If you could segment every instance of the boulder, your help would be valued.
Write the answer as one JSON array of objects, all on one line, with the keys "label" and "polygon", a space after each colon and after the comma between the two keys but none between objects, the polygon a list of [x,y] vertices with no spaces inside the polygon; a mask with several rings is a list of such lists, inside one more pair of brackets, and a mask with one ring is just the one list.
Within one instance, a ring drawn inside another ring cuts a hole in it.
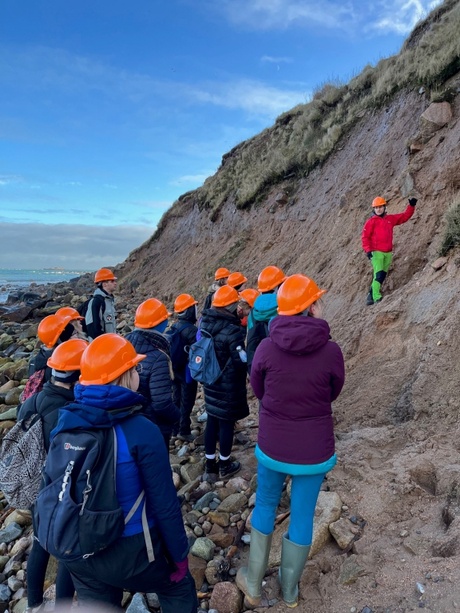
[{"label": "boulder", "polygon": [[432,103],[421,115],[422,119],[429,123],[433,127],[439,129],[448,123],[452,118],[452,111],[451,106],[449,102],[441,102],[437,103]]},{"label": "boulder", "polygon": [[215,609],[221,613],[239,613],[242,606],[242,594],[235,584],[230,582],[221,582],[216,585],[212,593],[209,605],[210,609]]}]

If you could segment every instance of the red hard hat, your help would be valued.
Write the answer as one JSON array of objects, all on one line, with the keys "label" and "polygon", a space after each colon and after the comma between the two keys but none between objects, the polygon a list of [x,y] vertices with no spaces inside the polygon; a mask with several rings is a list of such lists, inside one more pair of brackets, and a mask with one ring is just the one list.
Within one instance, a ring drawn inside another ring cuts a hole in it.
[{"label": "red hard hat", "polygon": [[126,338],[114,333],[108,333],[99,336],[91,342],[84,352],[81,359],[80,368],[81,374],[80,379],[80,383],[84,385],[104,385],[113,381],[144,359],[146,355],[137,353],[132,344]]},{"label": "red hard hat", "polygon": [[286,279],[281,286],[277,294],[278,310],[278,315],[295,315],[301,313],[322,296],[326,291],[319,288],[314,281],[306,276],[299,274],[294,274]]}]

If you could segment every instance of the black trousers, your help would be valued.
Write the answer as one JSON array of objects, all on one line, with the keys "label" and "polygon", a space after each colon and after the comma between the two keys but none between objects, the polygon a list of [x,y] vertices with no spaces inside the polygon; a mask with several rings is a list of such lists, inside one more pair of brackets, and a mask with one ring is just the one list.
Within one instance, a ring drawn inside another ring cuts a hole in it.
[{"label": "black trousers", "polygon": [[124,589],[131,592],[155,592],[159,599],[163,613],[196,613],[198,605],[194,581],[189,572],[179,583],[171,582],[169,576],[176,568],[168,559],[157,530],[152,529],[151,533],[155,556],[154,562],[148,562],[144,538],[143,534],[122,538],[104,551],[87,559],[66,563],[74,582],[80,604],[90,609],[91,603],[104,605],[104,610],[115,611],[122,611],[121,603]]},{"label": "black trousers", "polygon": [[180,409],[180,413],[179,434],[183,435],[187,435],[191,433],[191,423],[190,416],[195,403],[197,391],[197,382],[193,381],[189,383],[183,381],[176,377],[173,382],[174,398],[174,402]]},{"label": "black trousers", "polygon": [[210,456],[216,452],[217,442],[219,440],[219,445],[220,455],[224,457],[230,456],[233,443],[234,426],[236,422],[220,419],[209,414],[206,422],[205,439],[205,453]]}]

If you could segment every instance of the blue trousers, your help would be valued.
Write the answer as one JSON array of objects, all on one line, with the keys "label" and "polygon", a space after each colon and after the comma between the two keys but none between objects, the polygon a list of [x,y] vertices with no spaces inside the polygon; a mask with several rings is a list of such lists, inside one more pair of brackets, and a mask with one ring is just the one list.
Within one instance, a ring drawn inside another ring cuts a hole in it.
[{"label": "blue trousers", "polygon": [[[318,496],[325,473],[312,475],[300,475],[292,476],[291,503],[291,512],[289,530],[289,539],[298,545],[311,545],[312,539],[314,514]],[[256,503],[251,522],[252,526],[260,532],[267,535],[273,532],[276,513],[281,496],[286,474],[272,470],[264,466],[259,461],[258,466],[258,482],[256,496]]]}]

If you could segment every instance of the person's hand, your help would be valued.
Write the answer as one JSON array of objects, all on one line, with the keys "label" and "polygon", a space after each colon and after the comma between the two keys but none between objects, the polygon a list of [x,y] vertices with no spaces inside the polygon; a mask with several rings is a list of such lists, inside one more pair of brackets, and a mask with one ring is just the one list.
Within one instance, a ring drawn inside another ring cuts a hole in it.
[{"label": "person's hand", "polygon": [[170,580],[174,583],[179,583],[186,575],[188,571],[188,558],[186,558],[179,562],[175,562],[176,569],[170,576]]},{"label": "person's hand", "polygon": [[409,199],[409,203],[411,206],[415,206],[417,203],[417,199],[415,198],[411,198]]},{"label": "person's hand", "polygon": [[369,260],[372,258],[372,252],[367,252],[366,254]]}]

